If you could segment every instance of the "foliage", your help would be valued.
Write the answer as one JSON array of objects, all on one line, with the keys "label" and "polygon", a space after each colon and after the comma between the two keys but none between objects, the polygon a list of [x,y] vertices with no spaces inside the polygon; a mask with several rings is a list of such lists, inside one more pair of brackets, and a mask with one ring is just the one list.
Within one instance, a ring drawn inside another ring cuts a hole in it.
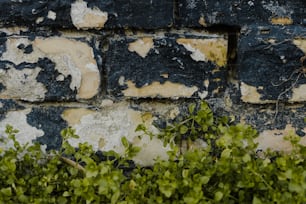
[{"label": "foliage", "polygon": [[[0,153],[0,203],[118,203],[122,204],[153,203],[249,203],[257,204],[264,203],[306,203],[306,164],[305,159],[306,147],[298,144],[300,138],[295,135],[289,135],[286,139],[292,142],[293,150],[290,154],[268,151],[260,156],[256,153],[257,144],[253,140],[257,135],[256,131],[249,126],[238,124],[232,124],[227,117],[216,118],[206,103],[198,105],[189,105],[189,115],[177,122],[169,125],[156,136],[172,147],[168,160],[161,160],[157,158],[155,164],[149,167],[136,166],[130,159],[139,152],[139,148],[135,147],[124,137],[121,141],[126,150],[121,156],[114,152],[95,152],[89,144],[84,143],[75,148],[68,143],[68,139],[72,137],[78,137],[73,129],[69,128],[62,131],[63,142],[60,150],[47,152],[40,144],[22,145],[14,138],[18,132],[8,125],[6,131],[7,137],[1,138]],[[191,149],[192,141],[199,138],[206,142],[206,148]],[[141,125],[136,129],[152,137],[155,136]],[[188,147],[186,151],[181,150],[180,145],[183,140],[187,141]]]}]

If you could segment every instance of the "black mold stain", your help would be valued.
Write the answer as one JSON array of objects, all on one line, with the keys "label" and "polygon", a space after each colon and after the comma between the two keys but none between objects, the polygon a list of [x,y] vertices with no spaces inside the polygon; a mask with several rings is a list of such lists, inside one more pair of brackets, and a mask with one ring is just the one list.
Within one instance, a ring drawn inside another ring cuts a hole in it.
[{"label": "black mold stain", "polygon": [[6,43],[7,39],[4,35],[3,37],[3,34],[6,35],[5,33],[1,33],[0,36],[0,57],[2,57],[3,53],[5,53],[7,49],[6,48]]},{"label": "black mold stain", "polygon": [[56,64],[49,59],[47,58],[39,58],[37,65],[38,66],[42,68],[37,77],[37,81],[43,83],[46,88],[47,88],[47,92],[45,95],[45,100],[52,101],[74,101],[76,96],[77,90],[71,90],[70,87],[71,80],[72,80],[70,75],[66,76],[68,77],[61,76],[65,78],[61,82],[56,79],[61,75],[55,68]]},{"label": "black mold stain", "polygon": [[[0,14],[1,25],[9,25],[7,26],[20,25],[20,26],[24,25],[32,27],[45,26],[72,27],[72,24],[70,14],[70,6],[73,1],[67,0],[56,0],[50,1],[46,0],[38,1],[34,1],[28,0],[20,1],[2,0],[0,3],[0,7],[2,12]],[[54,11],[57,15],[55,20],[49,19],[47,17],[50,10]],[[36,22],[37,18],[43,18],[43,21],[37,25]]]},{"label": "black mold stain", "polygon": [[61,117],[62,111],[63,113],[64,108],[60,107],[52,107],[44,108],[40,107],[36,107],[32,109],[32,110],[27,116],[27,123],[32,126],[37,128],[43,130],[44,134],[43,136],[36,139],[39,143],[48,145],[47,146],[47,150],[54,149],[59,149],[61,145],[62,141],[61,135],[60,134],[61,130],[67,127],[68,125]]},{"label": "black mold stain", "polygon": [[[284,29],[280,27],[270,27],[265,32],[269,34],[259,33],[263,31],[257,27],[253,27],[240,39],[238,52],[238,69],[239,79],[246,84],[256,87],[262,87],[262,89],[257,91],[262,95],[262,100],[286,100],[290,99],[292,93],[290,88],[294,84],[298,85],[306,83],[306,78],[298,72],[303,66],[300,60],[305,54],[291,41],[296,37],[302,37],[301,35],[305,29],[297,27]],[[276,41],[272,43],[268,42],[272,39]]]},{"label": "black mold stain", "polygon": [[271,1],[248,1],[226,0],[228,1],[220,0],[192,0],[194,1],[186,0],[178,0],[179,2],[177,22],[180,26],[193,27],[202,27],[199,22],[200,17],[205,19],[206,26],[210,26],[218,24],[220,25],[235,26],[243,26],[248,24],[252,24],[255,22],[259,24],[269,24],[272,17],[290,17],[294,24],[304,24],[303,19],[305,19],[305,14],[306,2],[303,0],[285,1],[281,0]]},{"label": "black mold stain", "polygon": [[22,110],[26,108],[25,107],[21,105],[20,105],[13,100],[9,99],[0,99],[1,106],[0,111],[0,121],[4,119],[5,118],[7,113],[10,111]]},{"label": "black mold stain", "polygon": [[[213,62],[197,62],[190,57],[192,53],[184,48],[185,47],[176,43],[176,38],[172,37],[167,38],[154,39],[154,48],[150,50],[146,57],[144,59],[136,53],[128,51],[128,44],[134,41],[136,39],[123,39],[119,41],[111,41],[109,50],[106,59],[106,66],[108,74],[108,91],[115,96],[121,96],[121,91],[128,87],[118,85],[118,81],[122,75],[126,81],[130,80],[139,88],[147,84],[157,81],[162,84],[168,81],[175,83],[183,84],[189,87],[195,86],[199,88],[199,91],[208,91],[209,92],[209,96],[212,96],[212,91],[218,89],[222,92],[226,83],[226,71],[224,67],[218,68]],[[209,80],[209,86],[208,90],[204,85],[204,80]],[[169,77],[163,77],[163,74],[167,74]],[[215,73],[211,74],[214,69]]]}]

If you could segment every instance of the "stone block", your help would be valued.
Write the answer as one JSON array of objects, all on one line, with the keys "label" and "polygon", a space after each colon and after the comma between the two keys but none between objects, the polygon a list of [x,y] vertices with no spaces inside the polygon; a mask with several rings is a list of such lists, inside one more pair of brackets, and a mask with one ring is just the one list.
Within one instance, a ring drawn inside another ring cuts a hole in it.
[{"label": "stone block", "polygon": [[139,98],[205,98],[215,96],[222,92],[226,83],[227,43],[226,37],[221,35],[210,35],[203,33],[179,35],[166,33],[157,35],[132,37],[127,36],[111,39],[109,47],[106,56],[107,80],[107,89],[108,93],[116,97]]},{"label": "stone block", "polygon": [[191,27],[199,27],[203,26],[206,27],[219,24],[220,25],[237,26],[241,26],[254,23],[279,24],[287,25],[296,24],[306,25],[306,2],[303,0],[295,0],[285,1],[281,0],[271,1],[261,1],[251,0],[247,1],[227,0],[228,1],[220,0],[178,0],[178,10],[179,16],[177,20],[180,25]]},{"label": "stone block", "polygon": [[14,25],[25,26],[34,28],[43,26],[65,28],[90,29],[115,28],[121,28],[128,27],[148,29],[163,28],[171,26],[173,22],[173,1],[145,0],[106,0],[102,1],[96,0],[63,0],[41,1],[20,1],[2,0],[0,3],[1,12],[0,13],[0,25],[4,26],[5,25],[13,26]]},{"label": "stone block", "polygon": [[157,102],[137,104],[130,104],[125,102],[109,104],[105,106],[94,107],[50,106],[32,106],[24,107],[19,105],[12,101],[0,100],[0,107],[1,116],[0,121],[0,135],[4,136],[5,127],[8,123],[20,131],[16,135],[17,140],[23,144],[30,142],[37,141],[43,144],[47,145],[47,149],[58,149],[62,141],[60,134],[61,130],[69,126],[76,130],[76,134],[81,137],[78,139],[72,139],[68,142],[77,148],[79,143],[88,142],[96,150],[106,151],[113,150],[121,154],[125,152],[120,140],[124,136],[134,145],[142,148],[140,153],[135,158],[135,162],[144,165],[151,165],[157,156],[166,159],[169,146],[164,147],[161,140],[144,135],[139,137],[143,133],[134,131],[139,124],[143,124],[152,132],[158,133],[158,129],[152,125],[160,120],[172,119],[180,113],[179,107],[173,103],[159,103]]},{"label": "stone block", "polygon": [[89,99],[95,96],[98,92],[100,84],[100,73],[98,69],[98,65],[95,59],[93,48],[87,43],[77,39],[61,37],[50,37],[46,38],[37,36],[34,39],[28,36],[3,36],[0,40],[0,99],[13,99],[33,102],[42,101],[72,101],[76,99]]},{"label": "stone block", "polygon": [[284,27],[280,26],[258,26],[250,26],[243,29],[239,40],[238,53],[238,72],[240,84],[241,96],[242,101],[255,104],[277,102],[281,101],[296,102],[302,102],[306,101],[306,91],[305,93],[306,83],[306,31],[305,27],[293,26]]}]

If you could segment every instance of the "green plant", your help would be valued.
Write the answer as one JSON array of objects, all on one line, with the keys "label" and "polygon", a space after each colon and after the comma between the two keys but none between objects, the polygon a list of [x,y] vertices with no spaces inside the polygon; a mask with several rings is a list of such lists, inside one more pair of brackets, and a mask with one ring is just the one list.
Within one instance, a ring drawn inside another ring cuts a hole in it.
[{"label": "green plant", "polygon": [[[189,115],[174,123],[170,124],[156,136],[164,140],[165,144],[171,144],[172,150],[168,152],[169,160],[162,160],[157,158],[155,164],[149,167],[135,166],[130,159],[137,154],[139,148],[135,147],[123,137],[121,142],[125,148],[124,154],[120,155],[114,152],[95,152],[91,146],[86,143],[80,144],[77,148],[73,147],[67,142],[70,137],[78,137],[73,129],[69,128],[62,131],[62,147],[57,151],[46,152],[39,144],[21,145],[15,138],[17,131],[8,125],[6,131],[7,136],[0,140],[0,176],[0,203],[113,203],[126,204],[149,203],[185,203],[189,204],[206,203],[251,203],[255,204],[268,203],[306,203],[306,164],[305,159],[306,147],[299,144],[299,137],[293,134],[285,138],[291,142],[293,149],[291,153],[275,152],[270,151],[264,152],[264,156],[259,157],[256,153],[257,144],[252,140],[257,136],[257,132],[249,126],[238,124],[232,124],[227,117],[215,117],[206,102],[197,106],[189,105]],[[185,139],[191,147],[194,140],[200,138],[208,144],[205,148],[181,150],[180,145]],[[154,137],[144,126],[140,125],[137,130]]]}]

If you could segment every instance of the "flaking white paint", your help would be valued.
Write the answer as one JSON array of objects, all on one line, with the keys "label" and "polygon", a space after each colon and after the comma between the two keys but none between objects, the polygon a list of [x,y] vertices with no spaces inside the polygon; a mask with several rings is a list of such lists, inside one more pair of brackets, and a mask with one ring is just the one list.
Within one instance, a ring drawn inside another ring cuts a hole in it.
[{"label": "flaking white paint", "polygon": [[43,83],[38,82],[36,78],[39,73],[41,69],[39,68],[18,70],[12,67],[7,70],[2,70],[0,73],[0,83],[4,85],[5,89],[0,92],[0,99],[19,99],[27,101],[41,101],[45,99],[45,94],[47,91]]},{"label": "flaking white paint", "polygon": [[99,29],[103,28],[108,19],[108,13],[106,12],[101,11],[99,8],[95,7],[92,9],[87,7],[87,2],[86,2],[82,0],[78,0],[71,4],[71,11],[70,13],[72,22],[74,26],[78,29],[88,29],[92,28]]},{"label": "flaking white paint", "polygon": [[13,127],[20,131],[16,134],[16,138],[20,144],[32,143],[37,137],[40,137],[44,135],[44,132],[41,130],[31,126],[27,123],[27,116],[31,111],[30,107],[29,109],[22,110],[18,111],[12,111],[7,113],[5,119],[3,119],[0,123],[0,135],[5,137],[5,133],[6,125],[13,125]]}]

